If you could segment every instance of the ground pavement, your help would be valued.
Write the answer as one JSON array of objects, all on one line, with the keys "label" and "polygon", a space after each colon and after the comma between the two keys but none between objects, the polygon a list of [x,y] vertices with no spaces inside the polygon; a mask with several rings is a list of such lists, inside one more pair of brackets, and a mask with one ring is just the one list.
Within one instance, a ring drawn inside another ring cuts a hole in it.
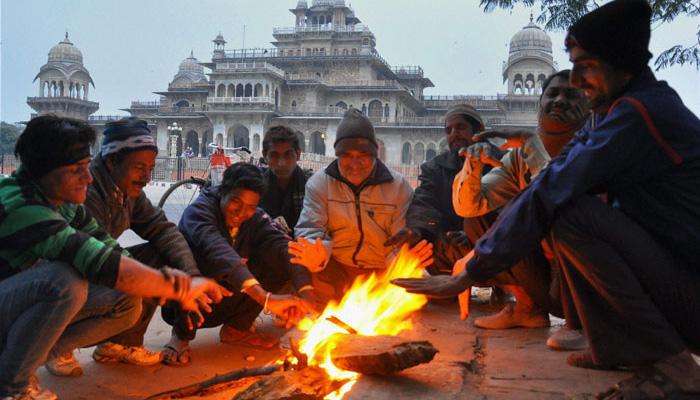
[{"label": "ground pavement", "polygon": [[[384,400],[415,399],[585,399],[629,375],[622,372],[595,371],[571,367],[566,364],[567,353],[548,350],[545,344],[546,337],[559,326],[547,329],[518,329],[498,331],[481,330],[474,327],[472,315],[467,322],[459,321],[457,303],[443,302],[432,302],[416,315],[413,330],[403,332],[400,336],[432,342],[439,352],[431,363],[408,369],[390,378],[363,377],[344,398],[348,400],[371,399]],[[79,350],[76,354],[84,369],[84,376],[77,378],[52,377],[43,367],[38,370],[38,375],[43,385],[54,390],[63,400],[124,399],[142,399],[150,395],[210,378],[215,375],[242,368],[262,366],[284,355],[281,350],[260,351],[236,345],[219,343],[218,328],[200,330],[196,339],[192,344],[192,363],[185,367],[171,367],[163,365],[140,367],[122,364],[101,364],[91,360],[92,348]],[[159,350],[169,338],[170,329],[157,312],[145,338],[146,347]],[[476,306],[474,312],[475,317],[497,311],[499,306]],[[125,245],[136,244],[139,238],[128,232],[119,239]],[[206,397],[206,399],[232,399],[236,389]],[[157,195],[163,191],[162,186],[148,187],[149,196],[157,202]],[[274,330],[269,324],[262,323],[262,329]],[[561,320],[554,320],[555,325],[561,324]]]}]

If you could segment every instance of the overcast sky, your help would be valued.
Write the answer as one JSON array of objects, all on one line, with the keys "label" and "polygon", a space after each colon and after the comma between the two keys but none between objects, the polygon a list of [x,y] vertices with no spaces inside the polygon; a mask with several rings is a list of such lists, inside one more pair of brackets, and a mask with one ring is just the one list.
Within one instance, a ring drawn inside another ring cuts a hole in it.
[{"label": "overcast sky", "polygon": [[[226,49],[256,47],[271,47],[273,27],[294,26],[294,16],[287,10],[296,6],[296,0],[74,0],[2,0],[1,91],[0,119],[10,122],[27,120],[32,110],[26,105],[26,97],[38,95],[38,82],[31,82],[47,59],[49,49],[61,41],[67,28],[71,41],[83,52],[84,62],[97,87],[90,90],[90,100],[100,102],[100,108],[95,114],[126,114],[120,108],[128,107],[132,100],[155,100],[159,97],[151,92],[166,90],[180,63],[192,51],[200,61],[211,60],[212,40],[220,30],[227,42]],[[478,6],[478,0],[345,0],[375,35],[379,54],[392,65],[420,65],[436,86],[425,91],[427,95],[477,94],[493,95],[507,91],[501,75],[503,61],[507,59],[509,39],[529,21],[529,9],[519,8],[512,12],[499,10],[486,14]],[[700,74],[691,66],[676,67],[658,72],[658,78],[667,80],[696,115],[700,115]],[[653,29],[651,49],[655,56],[675,43],[691,44],[699,21],[683,18]],[[550,32],[554,57],[560,68],[569,68],[568,58],[563,49],[563,32]]]}]

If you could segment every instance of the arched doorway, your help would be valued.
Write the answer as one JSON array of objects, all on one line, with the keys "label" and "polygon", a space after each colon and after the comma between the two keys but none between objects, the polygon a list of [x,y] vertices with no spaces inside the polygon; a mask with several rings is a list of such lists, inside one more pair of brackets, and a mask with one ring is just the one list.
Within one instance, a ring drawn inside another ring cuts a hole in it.
[{"label": "arched doorway", "polygon": [[229,129],[226,142],[226,147],[239,147],[244,146],[250,149],[249,140],[249,130],[242,125],[239,124]]},{"label": "arched doorway", "polygon": [[199,152],[199,142],[198,135],[196,131],[192,130],[193,131],[189,131],[186,135],[185,145],[185,149],[190,148],[194,157],[198,156]]},{"label": "arched doorway", "polygon": [[211,151],[208,146],[212,141],[213,143],[212,133],[209,129],[202,134],[201,144],[201,148],[199,153],[201,157],[208,157]]},{"label": "arched doorway", "polygon": [[319,132],[315,132],[311,134],[310,143],[310,151],[315,154],[326,155],[325,146],[325,134]]},{"label": "arched doorway", "polygon": [[220,133],[216,135],[216,139],[215,142],[217,146],[223,146],[224,142],[223,134]]},{"label": "arched doorway", "polygon": [[257,153],[261,151],[260,146],[260,135],[258,134],[254,134],[253,137],[253,146],[252,151],[255,153]]}]

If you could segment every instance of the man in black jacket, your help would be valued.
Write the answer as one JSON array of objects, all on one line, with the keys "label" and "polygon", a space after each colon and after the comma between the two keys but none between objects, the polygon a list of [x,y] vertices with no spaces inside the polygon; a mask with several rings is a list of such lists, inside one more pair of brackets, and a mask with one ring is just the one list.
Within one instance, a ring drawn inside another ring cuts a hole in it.
[{"label": "man in black jacket", "polygon": [[288,233],[292,234],[302,209],[306,182],[312,173],[303,169],[296,163],[300,160],[301,150],[298,134],[286,126],[275,126],[268,129],[264,137],[262,145],[262,154],[269,167],[263,174],[266,187],[266,191],[261,197],[259,206],[267,212],[281,227],[286,229]]},{"label": "man in black jacket", "polygon": [[[234,295],[200,315],[184,314],[175,308],[167,307],[163,309],[163,316],[166,322],[173,326],[171,340],[165,347],[163,360],[166,364],[181,365],[190,362],[189,342],[195,338],[197,328],[221,326],[220,336],[221,342],[238,343],[267,348],[274,346],[278,341],[253,331],[253,323],[261,311],[272,314],[287,321],[288,327],[298,322],[303,315],[313,311],[312,304],[302,298],[311,299],[312,286],[309,273],[305,268],[291,263],[287,248],[290,237],[281,232],[269,216],[257,206],[265,187],[259,169],[251,164],[237,163],[225,169],[221,186],[204,189],[195,201],[185,209],[179,224],[180,229],[190,246],[202,273],[232,291]],[[300,296],[275,294],[290,280]]]},{"label": "man in black jacket", "polygon": [[473,144],[472,135],[482,131],[484,127],[481,117],[475,108],[466,104],[451,106],[445,117],[445,129],[449,149],[421,165],[421,172],[419,176],[419,185],[415,190],[414,195],[406,215],[406,227],[388,240],[386,245],[396,245],[402,242],[414,244],[425,238],[434,244],[434,264],[427,269],[432,273],[450,273],[455,262],[470,250],[483,229],[476,229],[484,224],[483,219],[491,216],[464,219],[456,214],[452,204],[452,187],[455,176],[462,168],[465,159],[458,155],[459,150]]}]

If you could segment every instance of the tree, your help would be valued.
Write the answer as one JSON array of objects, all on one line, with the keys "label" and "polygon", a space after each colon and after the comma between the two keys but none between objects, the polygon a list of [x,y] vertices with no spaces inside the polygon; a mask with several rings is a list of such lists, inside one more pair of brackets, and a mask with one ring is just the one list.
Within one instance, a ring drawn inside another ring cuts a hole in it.
[{"label": "tree", "polygon": [[0,124],[0,155],[9,154],[14,154],[14,150],[15,144],[21,132],[21,130],[14,125],[2,122]]},{"label": "tree", "polygon": [[[596,1],[582,0],[541,0],[540,8],[541,12],[536,21],[544,25],[545,30],[565,30],[581,17],[599,5]],[[692,17],[700,16],[700,0],[650,0],[652,11],[652,23],[667,23],[681,15]],[[692,45],[687,46],[679,44],[664,51],[657,57],[654,64],[657,70],[677,64],[681,65],[688,64],[700,69],[700,29],[695,35]],[[497,8],[512,9],[518,4],[522,4],[528,7],[534,6],[535,0],[480,0],[480,5],[486,12],[490,12]]]}]

